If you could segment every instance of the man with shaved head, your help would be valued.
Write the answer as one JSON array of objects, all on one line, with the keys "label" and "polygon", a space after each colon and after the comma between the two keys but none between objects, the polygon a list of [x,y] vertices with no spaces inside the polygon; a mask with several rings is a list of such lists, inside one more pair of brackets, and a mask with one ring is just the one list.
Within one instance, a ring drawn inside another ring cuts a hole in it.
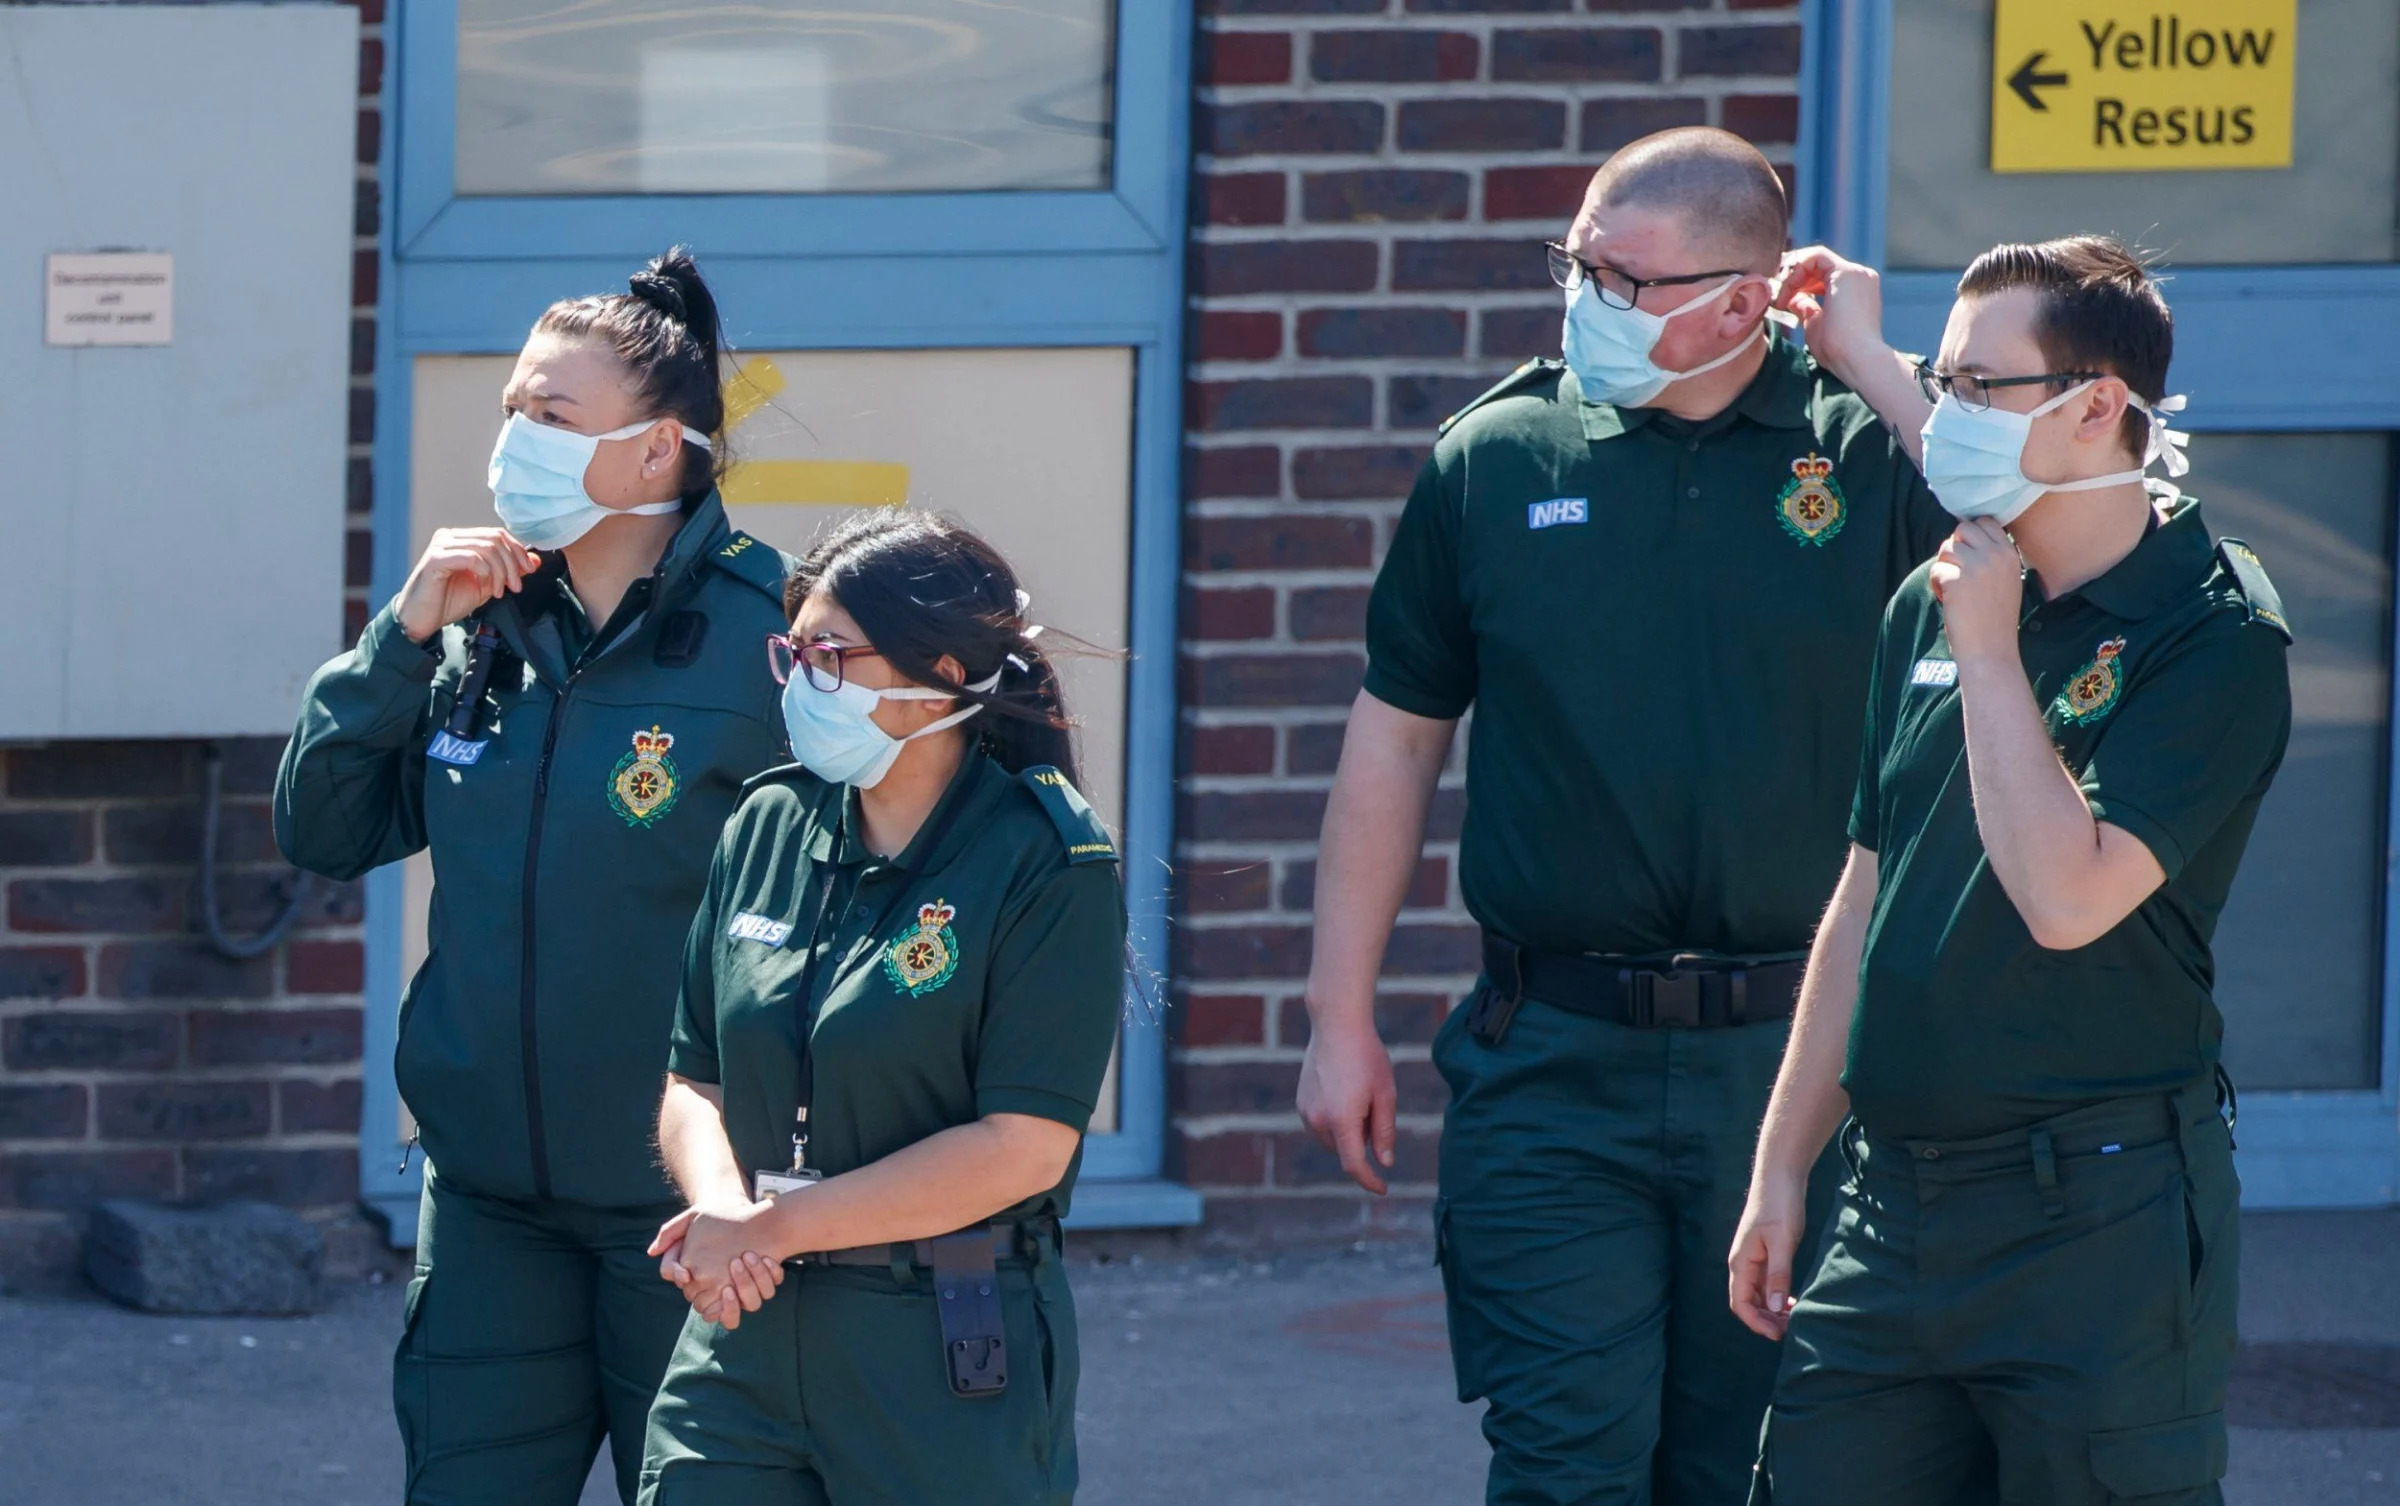
[{"label": "man with shaved head", "polygon": [[1783,1048],[1814,923],[1841,869],[1872,654],[1885,599],[1947,531],[1915,468],[1871,410],[1768,324],[1788,213],[1774,169],[1737,136],[1686,128],[1636,141],[1599,169],[1566,239],[1540,248],[1565,296],[1564,361],[1531,362],[1447,422],[1403,513],[1370,601],[1366,685],[1355,703],[1323,827],[1300,1113],[1358,1183],[1379,1194],[1396,1155],[1394,1073],[1374,1021],[1376,973],[1419,862],[1428,805],[1460,718],[1475,708],[1459,878],[1482,931],[1482,977],[1433,1046],[1452,1096],[1441,1145],[1435,1228],[1461,1399],[1486,1398],[1490,1502],[1734,1506],[1744,1498],[1778,1351],[1737,1322],[1720,1296],[1757,1130]]}]

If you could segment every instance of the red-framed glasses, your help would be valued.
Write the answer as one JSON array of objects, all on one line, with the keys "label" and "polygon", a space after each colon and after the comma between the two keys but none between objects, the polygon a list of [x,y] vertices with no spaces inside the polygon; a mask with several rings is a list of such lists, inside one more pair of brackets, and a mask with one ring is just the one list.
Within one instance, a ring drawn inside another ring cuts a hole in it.
[{"label": "red-framed glasses", "polygon": [[771,672],[779,685],[788,685],[796,665],[812,689],[829,692],[839,689],[845,681],[845,662],[850,657],[877,657],[877,651],[868,645],[848,646],[825,640],[798,642],[788,633],[770,633],[765,640]]}]

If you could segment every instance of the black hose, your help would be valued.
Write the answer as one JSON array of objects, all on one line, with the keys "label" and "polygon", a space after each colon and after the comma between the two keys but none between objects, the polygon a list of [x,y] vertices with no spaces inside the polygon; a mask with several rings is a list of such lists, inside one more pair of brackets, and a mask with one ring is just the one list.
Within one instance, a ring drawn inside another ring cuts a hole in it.
[{"label": "black hose", "polygon": [[295,869],[292,894],[282,913],[257,937],[234,939],[224,927],[216,890],[216,864],[221,812],[223,750],[213,742],[204,746],[205,780],[199,865],[199,883],[202,919],[207,941],[218,954],[239,961],[263,954],[282,943],[298,919],[308,896],[308,875]]}]

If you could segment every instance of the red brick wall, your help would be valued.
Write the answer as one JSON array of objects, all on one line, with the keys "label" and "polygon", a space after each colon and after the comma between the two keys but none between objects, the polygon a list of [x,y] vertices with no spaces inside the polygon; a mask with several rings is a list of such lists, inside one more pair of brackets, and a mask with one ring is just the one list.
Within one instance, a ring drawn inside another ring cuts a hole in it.
[{"label": "red brick wall", "polygon": [[[363,968],[358,888],[317,883],[294,936],[271,953],[240,963],[221,958],[201,940],[197,882],[203,757],[196,742],[70,742],[0,748],[0,1281],[48,1277],[72,1259],[77,1214],[101,1197],[263,1198],[334,1217],[356,1204]],[[384,0],[355,0],[362,17],[350,456],[346,495],[325,498],[348,512],[346,626],[363,625],[368,566],[373,364]],[[218,888],[227,925],[239,936],[263,928],[281,909],[293,876],[275,855],[266,802],[281,739],[227,742]]]},{"label": "red brick wall", "polygon": [[1452,863],[1464,798],[1455,765],[1437,801],[1430,845],[1388,956],[1378,1016],[1396,1057],[1402,1119],[1394,1201],[1378,1205],[1357,1191],[1299,1127],[1292,1105],[1302,1047],[1314,845],[1347,707],[1363,675],[1361,621],[1371,575],[1438,422],[1528,356],[1556,354],[1561,310],[1536,242],[1563,233],[1591,170],[1627,140],[1669,125],[1708,122],[1741,132],[1788,165],[1798,124],[1799,5],[1711,0],[1200,0],[1186,465],[1175,1031],[1169,1171],[1208,1192],[1210,1227],[1223,1239],[1324,1237],[1414,1226],[1430,1194],[1444,1089],[1427,1058],[1432,1030],[1477,970],[1474,929],[1459,905]]}]

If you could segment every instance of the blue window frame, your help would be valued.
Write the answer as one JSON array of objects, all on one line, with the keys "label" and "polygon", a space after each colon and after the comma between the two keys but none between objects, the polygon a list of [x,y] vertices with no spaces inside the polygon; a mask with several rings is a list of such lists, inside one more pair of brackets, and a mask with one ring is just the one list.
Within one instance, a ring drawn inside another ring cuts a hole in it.
[{"label": "blue window frame", "polygon": [[[1172,798],[1183,261],[1190,88],[1191,0],[1119,0],[1116,22],[1111,184],[1102,191],[887,194],[463,197],[454,192],[457,0],[413,0],[392,12],[395,117],[385,132],[380,166],[388,207],[380,235],[373,592],[388,599],[408,571],[412,362],[425,355],[514,354],[536,315],[563,290],[612,284],[629,264],[676,240],[700,247],[726,306],[743,312],[735,340],[753,350],[1125,346],[1135,352],[1130,639],[1123,866],[1137,950],[1153,973],[1164,976]],[[1074,1222],[1121,1227],[1195,1222],[1198,1198],[1159,1180],[1164,1142],[1164,1045],[1159,1023],[1135,1018],[1122,1032],[1118,1131],[1089,1139]],[[369,878],[368,1065],[361,1144],[362,1193],[403,1234],[413,1230],[419,1172],[401,1171],[390,1061],[402,983],[402,881],[396,865]]]},{"label": "blue window frame", "polygon": [[[2172,388],[2192,394],[2192,408],[2178,423],[2201,433],[2400,432],[2400,263],[2341,265],[2224,265],[2169,268],[2177,335]],[[2380,988],[2368,1088],[2243,1093],[2239,1131],[2246,1203],[2255,1207],[2362,1206],[2400,1203],[2400,946],[2400,884],[2393,883],[2392,854],[2400,853],[2400,826],[2387,731],[2383,766]],[[1884,268],[1892,112],[1893,0],[1812,0],[1807,9],[1796,233]],[[1938,346],[1959,269],[1884,271],[1885,331],[1896,347],[1927,352]],[[2209,465],[2203,452],[2193,488],[2206,498]]]}]

